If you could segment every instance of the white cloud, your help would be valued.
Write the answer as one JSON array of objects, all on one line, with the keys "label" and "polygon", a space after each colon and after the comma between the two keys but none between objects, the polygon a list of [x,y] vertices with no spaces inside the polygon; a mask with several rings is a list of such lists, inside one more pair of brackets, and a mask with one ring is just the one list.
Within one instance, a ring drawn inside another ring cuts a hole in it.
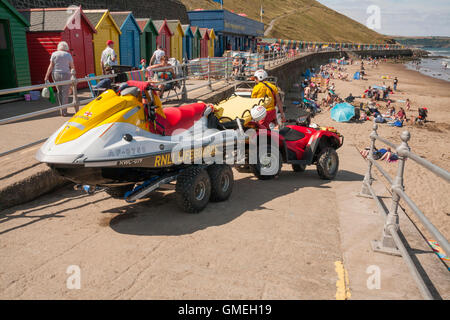
[{"label": "white cloud", "polygon": [[422,0],[317,0],[321,3],[335,10],[344,14],[361,23],[366,24],[368,16],[366,12],[367,7],[371,5],[376,5],[380,7],[381,11],[381,30],[377,30],[378,32],[389,35],[416,36],[450,36],[450,0],[434,0],[430,1]]}]

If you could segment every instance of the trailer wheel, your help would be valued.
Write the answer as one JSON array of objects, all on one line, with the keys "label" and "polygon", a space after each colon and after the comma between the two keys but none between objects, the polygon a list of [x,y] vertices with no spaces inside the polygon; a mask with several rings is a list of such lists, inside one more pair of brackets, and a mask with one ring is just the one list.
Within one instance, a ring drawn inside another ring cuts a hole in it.
[{"label": "trailer wheel", "polygon": [[211,192],[210,201],[217,202],[223,201],[227,200],[230,196],[232,192],[234,180],[232,169],[229,165],[219,165],[215,164],[208,167],[208,171],[211,182]]},{"label": "trailer wheel", "polygon": [[282,166],[282,162],[280,150],[269,144],[267,147],[267,152],[261,156],[258,151],[257,162],[258,163],[250,165],[250,167],[254,175],[260,180],[269,180],[274,178],[279,175]]},{"label": "trailer wheel", "polygon": [[339,158],[337,152],[332,147],[328,147],[322,150],[321,150],[318,156],[317,165],[317,171],[320,178],[326,180],[333,180],[338,172],[339,164]]},{"label": "trailer wheel", "polygon": [[131,185],[123,185],[125,186],[107,187],[105,188],[105,192],[113,198],[118,199],[124,199],[124,196],[126,192],[132,190],[133,186]]},{"label": "trailer wheel", "polygon": [[177,202],[181,209],[189,213],[197,213],[201,211],[205,208],[209,201],[211,193],[211,182],[208,174],[205,169],[194,166],[188,168],[178,175],[176,186],[176,194]]},{"label": "trailer wheel", "polygon": [[306,165],[298,164],[292,164],[292,168],[294,172],[304,172],[306,169]]}]

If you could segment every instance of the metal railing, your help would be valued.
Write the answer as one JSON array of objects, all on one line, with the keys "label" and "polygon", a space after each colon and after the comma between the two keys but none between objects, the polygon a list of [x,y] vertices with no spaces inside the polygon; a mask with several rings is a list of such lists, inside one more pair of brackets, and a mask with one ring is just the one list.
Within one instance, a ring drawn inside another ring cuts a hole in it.
[{"label": "metal railing", "polygon": [[[402,256],[415,280],[422,295],[426,299],[433,299],[433,297],[411,258],[409,253],[399,236],[400,229],[398,211],[399,203],[401,199],[406,203],[423,225],[436,239],[448,257],[450,254],[450,246],[448,241],[428,219],[404,190],[404,173],[406,160],[410,159],[450,183],[450,173],[447,171],[411,152],[408,142],[410,139],[410,132],[404,131],[401,135],[401,144],[397,146],[391,142],[379,136],[377,132],[378,125],[374,123],[373,130],[370,135],[371,144],[369,153],[367,157],[368,163],[368,168],[363,181],[361,195],[372,198],[376,201],[380,210],[386,214],[386,218],[382,233],[381,239],[372,241],[373,251]],[[390,147],[397,153],[399,160],[397,174],[394,179],[374,160],[373,156],[376,140],[377,140]],[[374,166],[386,179],[391,187],[392,196],[390,209],[387,213],[386,210],[372,188],[372,183],[373,179],[372,172]]]},{"label": "metal railing", "polygon": [[[186,102],[188,91],[186,85],[186,81],[194,79],[201,79],[208,81],[204,84],[198,85],[189,89],[189,91],[194,91],[206,87],[213,91],[212,84],[224,81],[227,83],[232,79],[231,75],[233,70],[232,63],[233,57],[217,57],[209,58],[201,58],[185,62],[176,66],[182,69],[182,76],[169,81],[158,81],[156,85],[163,85],[180,82],[182,100]],[[0,125],[4,125],[10,123],[23,120],[73,107],[77,109],[81,106],[90,102],[95,98],[79,100],[77,89],[77,84],[94,80],[100,80],[117,76],[117,74],[106,75],[91,77],[77,79],[72,69],[72,75],[70,80],[42,84],[8,89],[0,90],[0,96],[8,94],[31,91],[51,87],[65,85],[71,85],[73,92],[73,99],[71,103],[57,106],[21,115],[0,119]],[[300,57],[319,52],[330,51],[340,51],[335,49],[331,50],[330,49],[324,50],[317,48],[314,50],[299,50],[291,49],[287,51],[282,50],[278,51],[263,52],[256,58],[251,58],[247,65],[255,66],[247,68],[246,74],[262,65],[263,68],[272,67]],[[45,141],[45,139],[40,140],[2,153],[0,153],[0,157],[19,151]],[[178,91],[174,89],[174,93],[165,97],[165,101],[178,96]],[[167,67],[159,67],[151,70],[155,72],[167,70]]]}]

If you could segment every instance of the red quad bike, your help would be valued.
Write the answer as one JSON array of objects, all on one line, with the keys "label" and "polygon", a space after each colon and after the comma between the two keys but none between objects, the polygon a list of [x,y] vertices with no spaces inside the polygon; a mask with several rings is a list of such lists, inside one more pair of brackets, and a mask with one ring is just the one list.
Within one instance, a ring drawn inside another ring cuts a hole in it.
[{"label": "red quad bike", "polygon": [[318,174],[321,179],[330,180],[334,179],[338,171],[339,165],[339,158],[336,150],[342,146],[345,138],[332,128],[320,128],[316,129],[309,127],[310,121],[310,116],[305,116],[294,120],[288,120],[287,123],[295,122],[295,125],[288,125],[278,131],[273,130],[269,130],[256,122],[249,123],[246,127],[253,127],[256,131],[257,137],[251,137],[249,144],[255,146],[256,141],[260,147],[260,139],[266,139],[266,144],[267,152],[259,150],[256,164],[250,164],[249,166],[254,175],[259,179],[264,180],[272,179],[280,173],[281,169],[282,163],[286,163],[291,164],[294,172],[304,172],[307,166],[316,164]]}]

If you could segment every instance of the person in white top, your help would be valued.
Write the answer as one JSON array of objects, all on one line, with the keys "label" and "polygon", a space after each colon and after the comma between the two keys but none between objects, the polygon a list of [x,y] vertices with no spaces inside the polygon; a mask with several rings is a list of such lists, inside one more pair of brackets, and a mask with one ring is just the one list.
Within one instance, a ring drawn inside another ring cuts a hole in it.
[{"label": "person in white top", "polygon": [[150,61],[150,65],[154,65],[162,63],[161,62],[161,58],[166,55],[164,50],[163,49],[161,45],[159,45],[157,50],[154,52]]},{"label": "person in white top", "polygon": [[117,56],[114,50],[114,43],[112,40],[108,40],[106,44],[107,44],[107,46],[102,53],[101,58],[101,62],[103,74],[111,74],[112,72],[112,66],[117,65]]},{"label": "person in white top", "polygon": [[[57,51],[53,52],[50,59],[50,63],[43,81],[48,82],[51,74],[54,82],[69,80],[71,79],[71,71],[75,68],[72,56],[69,52],[69,47],[66,41],[60,41],[57,47]],[[61,85],[57,87],[57,97],[60,105],[68,104],[69,94],[70,85]],[[61,116],[67,116],[67,109],[60,109]],[[78,107],[75,107],[76,112],[78,112]]]}]

